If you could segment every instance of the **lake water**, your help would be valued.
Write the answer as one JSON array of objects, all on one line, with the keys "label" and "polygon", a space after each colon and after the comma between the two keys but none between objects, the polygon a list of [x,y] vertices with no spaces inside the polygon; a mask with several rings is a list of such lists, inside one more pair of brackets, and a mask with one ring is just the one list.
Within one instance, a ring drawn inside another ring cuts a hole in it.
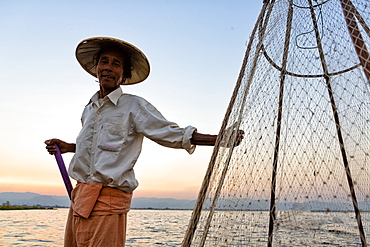
[{"label": "lake water", "polygon": [[[66,218],[68,213],[68,209],[56,209],[54,210],[22,210],[0,211],[0,246],[63,246],[64,229]],[[192,213],[190,210],[131,210],[128,215],[128,225],[126,247],[158,246],[180,246]]]},{"label": "lake water", "polygon": [[[0,246],[63,246],[63,242],[64,228],[67,215],[69,209],[56,209],[54,210],[26,210],[0,211]],[[128,215],[128,226],[126,247],[161,246],[181,246],[192,211],[188,210],[131,210]],[[296,217],[304,217],[305,224],[312,230],[312,224],[307,224],[312,221],[317,225],[322,221],[329,222],[328,227],[332,227],[335,222],[337,231],[327,229],[325,237],[328,241],[324,244],[309,244],[312,239],[311,235],[304,231],[299,234],[292,234],[296,231],[302,231],[303,226],[290,228],[289,224],[285,226],[284,235],[287,241],[292,236],[301,236],[300,240],[294,239],[295,244],[283,244],[280,246],[360,246],[359,242],[355,243],[352,241],[358,232],[347,232],[348,230],[355,231],[355,226],[351,227],[347,221],[348,214],[340,213],[333,213],[329,214],[317,213],[303,212]],[[263,233],[264,231],[256,229],[252,236],[246,237],[249,242],[245,246],[266,246],[257,238],[264,238]],[[368,223],[370,219],[370,213],[363,213],[363,220]],[[365,231],[367,238],[370,234],[370,230],[368,224],[366,224]],[[316,238],[319,238],[319,232],[316,232]],[[253,214],[257,212],[249,212],[249,214]],[[329,217],[332,221],[325,219]]]}]

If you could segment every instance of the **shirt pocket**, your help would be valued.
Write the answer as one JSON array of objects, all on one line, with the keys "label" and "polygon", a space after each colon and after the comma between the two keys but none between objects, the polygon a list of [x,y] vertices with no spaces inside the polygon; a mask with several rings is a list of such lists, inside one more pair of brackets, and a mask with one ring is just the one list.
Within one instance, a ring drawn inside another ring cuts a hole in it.
[{"label": "shirt pocket", "polygon": [[127,137],[127,129],[124,124],[118,123],[113,119],[109,119],[108,121],[103,124],[98,140],[98,148],[99,148],[104,151],[115,152],[119,152],[121,149],[124,142]]}]

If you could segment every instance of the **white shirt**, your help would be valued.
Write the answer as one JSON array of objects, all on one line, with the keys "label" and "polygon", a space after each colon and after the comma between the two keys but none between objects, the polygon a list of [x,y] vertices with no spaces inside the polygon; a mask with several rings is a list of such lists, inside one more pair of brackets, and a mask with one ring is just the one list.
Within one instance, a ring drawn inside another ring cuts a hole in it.
[{"label": "white shirt", "polygon": [[76,140],[76,149],[75,154],[72,159],[68,171],[70,176],[79,182],[97,184],[102,184],[117,188],[129,193],[133,191],[138,185],[133,169],[141,151],[144,136],[164,146],[174,148],[182,148],[188,151],[190,154],[194,152],[195,146],[191,144],[190,140],[195,129],[192,125],[185,128],[181,128],[176,124],[165,119],[157,109],[144,99],[135,95],[123,94],[120,87],[105,97],[102,101],[98,99],[98,92],[91,98],[90,102],[85,108],[82,115],[82,128]]}]

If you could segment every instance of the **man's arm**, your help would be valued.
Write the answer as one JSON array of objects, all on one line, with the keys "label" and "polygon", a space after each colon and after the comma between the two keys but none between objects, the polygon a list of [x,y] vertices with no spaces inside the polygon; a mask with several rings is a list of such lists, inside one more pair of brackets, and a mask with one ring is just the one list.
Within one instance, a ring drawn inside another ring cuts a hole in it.
[{"label": "man's arm", "polygon": [[[195,145],[199,145],[214,146],[216,142],[217,136],[217,135],[202,134],[197,132],[194,132],[191,139],[191,144]],[[242,130],[238,130],[237,133],[236,139],[234,145],[234,146],[238,146],[240,144],[244,137],[244,131]]]},{"label": "man's arm", "polygon": [[201,145],[214,146],[217,138],[217,135],[202,134],[197,132],[194,132],[191,139],[191,144],[196,145]]}]

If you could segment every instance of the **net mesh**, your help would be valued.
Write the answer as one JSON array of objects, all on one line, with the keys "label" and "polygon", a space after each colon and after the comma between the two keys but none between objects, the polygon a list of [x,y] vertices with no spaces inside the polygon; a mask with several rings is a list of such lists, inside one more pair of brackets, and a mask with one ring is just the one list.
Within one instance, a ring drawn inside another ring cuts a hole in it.
[{"label": "net mesh", "polygon": [[[370,61],[369,53],[370,37],[370,2],[366,0],[265,0],[259,17],[250,37],[241,71],[212,156],[184,241],[182,246],[318,246],[335,244],[339,246],[366,246],[370,235]],[[245,137],[239,146],[234,146],[237,128],[245,131]]]}]

